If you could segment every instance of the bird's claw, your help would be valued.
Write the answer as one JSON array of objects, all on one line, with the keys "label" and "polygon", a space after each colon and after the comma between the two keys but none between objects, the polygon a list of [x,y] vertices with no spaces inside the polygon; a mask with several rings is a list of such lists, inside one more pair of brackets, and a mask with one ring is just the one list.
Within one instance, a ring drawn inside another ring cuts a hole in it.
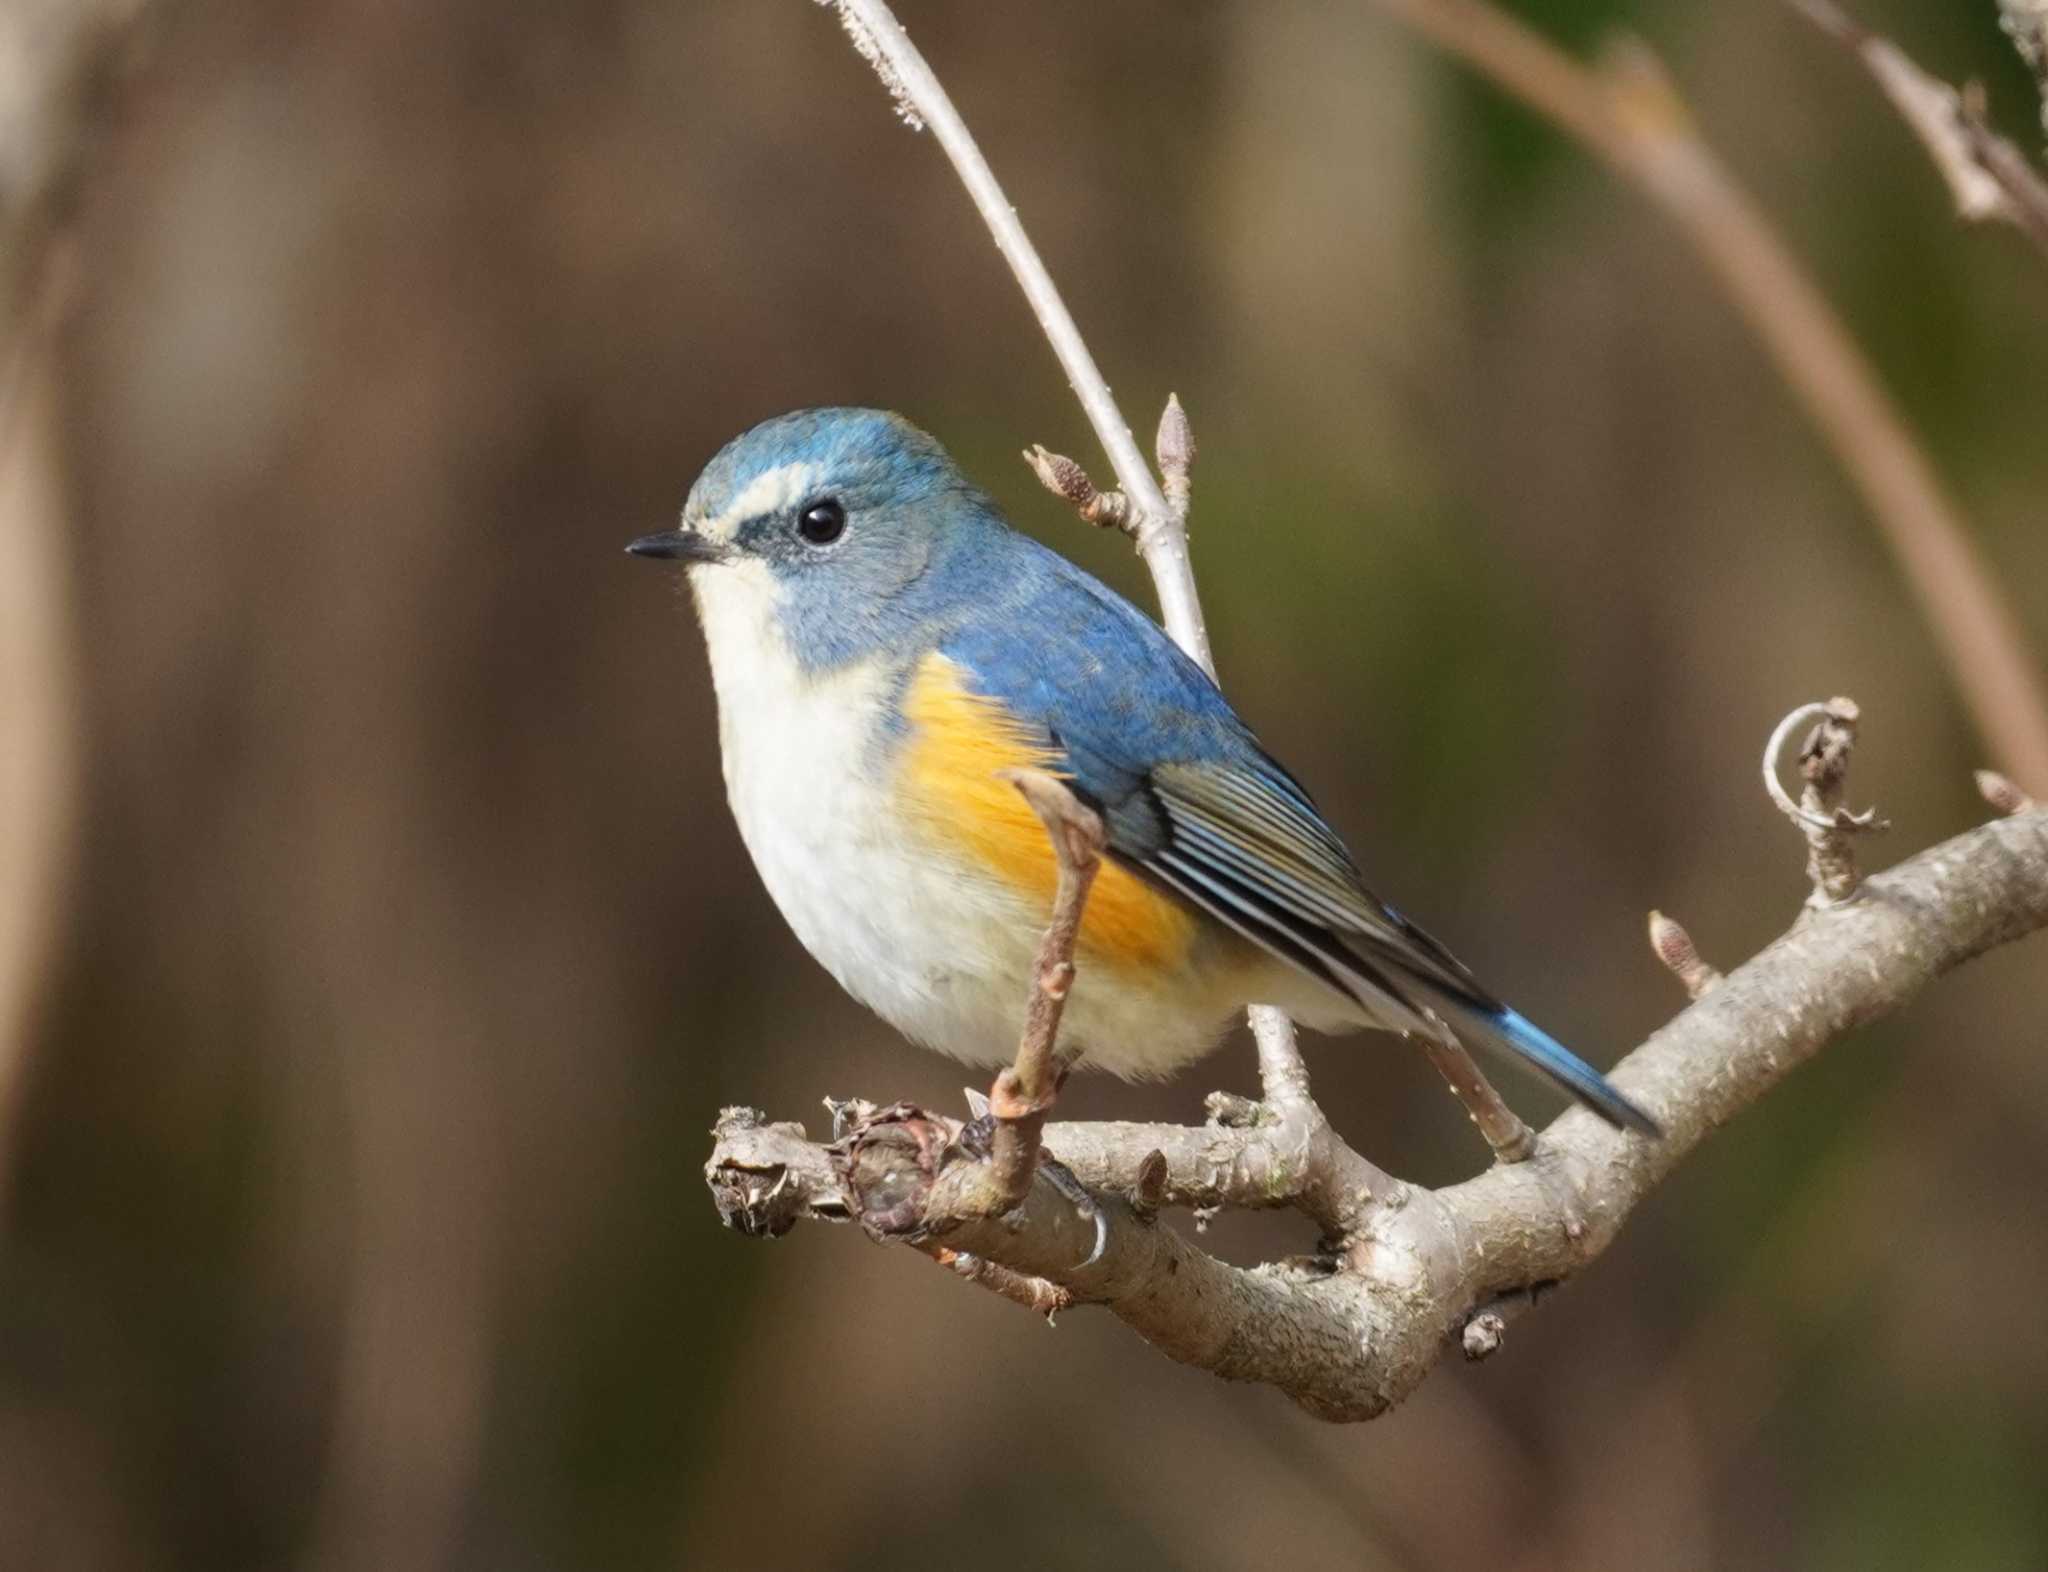
[{"label": "bird's claw", "polygon": [[1102,1258],[1107,1246],[1109,1228],[1108,1215],[1081,1181],[1049,1152],[1043,1152],[1040,1159],[1040,1171],[1057,1192],[1069,1201],[1081,1215],[1093,1224],[1094,1240],[1090,1253],[1081,1264],[1085,1267],[1093,1265]]}]

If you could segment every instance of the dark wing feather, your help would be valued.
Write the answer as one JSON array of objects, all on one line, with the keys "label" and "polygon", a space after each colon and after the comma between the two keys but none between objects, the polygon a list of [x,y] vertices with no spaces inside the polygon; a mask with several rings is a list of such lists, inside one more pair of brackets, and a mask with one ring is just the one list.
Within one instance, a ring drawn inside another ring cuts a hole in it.
[{"label": "dark wing feather", "polygon": [[1212,682],[1151,620],[1074,566],[1025,538],[1005,533],[987,546],[1003,562],[986,564],[1004,594],[999,612],[955,629],[939,646],[977,690],[1001,701],[1019,721],[1038,728],[1063,756],[1075,788],[1104,812],[1112,856],[1197,905],[1257,944],[1357,1001],[1371,1018],[1407,1027],[1436,993],[1483,1011],[1499,1007],[1448,952],[1367,890],[1352,859],[1298,783],[1264,752]]},{"label": "dark wing feather", "polygon": [[1148,775],[1148,793],[1163,821],[1164,835],[1149,846],[1118,847],[1113,829],[1112,848],[1252,940],[1351,996],[1377,1016],[1391,1003],[1403,1014],[1419,1015],[1430,1003],[1413,986],[1486,1012],[1500,1008],[1462,965],[1429,935],[1369,892],[1352,860],[1298,785],[1275,763],[1257,754],[1242,762],[1182,762],[1158,766]]}]

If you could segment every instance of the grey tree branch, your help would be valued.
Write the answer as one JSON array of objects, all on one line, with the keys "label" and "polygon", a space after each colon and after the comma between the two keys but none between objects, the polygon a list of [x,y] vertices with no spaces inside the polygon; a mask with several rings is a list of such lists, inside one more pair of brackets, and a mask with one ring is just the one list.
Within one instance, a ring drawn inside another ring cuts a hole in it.
[{"label": "grey tree branch", "polygon": [[[1584,1110],[1570,1110],[1545,1131],[1535,1157],[1433,1192],[1393,1181],[1318,1133],[1261,1109],[1239,1127],[1048,1126],[1046,1147],[1105,1196],[1109,1239],[1091,1262],[1091,1223],[1043,1183],[1011,1216],[997,1221],[953,1204],[966,1176],[945,1122],[915,1109],[893,1108],[831,1149],[744,1110],[724,1116],[708,1173],[727,1221],[748,1232],[777,1232],[804,1218],[862,1217],[874,1234],[964,1254],[1054,1286],[1077,1303],[1102,1304],[1168,1355],[1227,1378],[1271,1383],[1325,1419],[1371,1419],[1407,1396],[1454,1342],[1475,1355],[1498,1347],[1508,1316],[1493,1315],[1466,1344],[1469,1319],[1580,1271],[1605,1249],[1635,1206],[1703,1140],[1829,1042],[1902,1004],[1961,962],[2048,925],[2048,812],[2031,808],[1965,833],[1863,883],[1854,902],[1805,911],[1785,935],[1708,991],[1625,1060],[1613,1078],[1664,1125],[1662,1142],[1627,1141]],[[1333,1231],[1331,1258],[1320,1266],[1228,1267],[1118,1196],[1139,1186],[1154,1152],[1164,1155],[1164,1203],[1202,1207],[1300,1205]]]}]

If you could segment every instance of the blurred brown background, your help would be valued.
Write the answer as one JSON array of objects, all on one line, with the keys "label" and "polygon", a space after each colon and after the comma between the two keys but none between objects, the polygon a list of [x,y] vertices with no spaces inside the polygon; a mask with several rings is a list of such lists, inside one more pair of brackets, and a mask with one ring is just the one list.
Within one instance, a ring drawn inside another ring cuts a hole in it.
[{"label": "blurred brown background", "polygon": [[[0,1255],[0,1564],[41,1568],[1095,1567],[2040,1566],[2048,1556],[2043,950],[2004,951],[1838,1046],[1684,1168],[1600,1263],[1477,1369],[1449,1364],[1391,1418],[1344,1430],[1166,1363],[1098,1312],[1043,1324],[902,1254],[819,1228],[766,1247],[720,1233],[698,1174],[721,1103],[813,1120],[825,1092],[959,1102],[960,1070],[908,1048],[840,995],[783,928],[724,811],[704,657],[677,584],[619,549],[667,520],[716,444],[762,416],[812,402],[890,405],[935,430],[1027,527],[1142,597],[1128,551],[1058,512],[1015,458],[1028,440],[1094,457],[1063,381],[935,146],[904,131],[826,12],[800,2],[191,0],[169,7],[78,209],[58,408],[77,760],[63,904],[14,1118]],[[1610,1062],[1680,1003],[1641,939],[1656,904],[1730,965],[1784,926],[1804,893],[1799,846],[1757,789],[1761,740],[1795,702],[1847,691],[1867,714],[1854,798],[1883,803],[1898,857],[1982,817],[1968,774],[1982,759],[1893,568],[1833,464],[1698,263],[1632,193],[1359,5],[1053,2],[990,8],[905,1],[903,13],[981,136],[1137,424],[1177,388],[1202,439],[1194,541],[1225,681],[1270,746],[1304,774],[1377,882],[1563,1038]],[[2036,636],[2048,639],[2048,270],[2010,233],[1960,231],[1921,155],[1854,69],[1772,1],[1524,0],[1519,10],[1576,48],[1623,24],[1657,43],[1721,148],[1839,302],[1935,453]],[[1373,1157],[1423,1179],[1469,1171],[1479,1149],[1418,1058],[1368,1038],[1312,1051],[1325,1106]],[[1865,3],[1934,70],[1988,78],[2007,127],[2034,142],[2033,99],[1990,6]],[[1204,1090],[1253,1084],[1244,1043],[1170,1088],[1081,1084],[1067,1113],[1196,1118]],[[1296,1248],[1299,1229],[1235,1220],[1216,1235],[1236,1255]]]}]

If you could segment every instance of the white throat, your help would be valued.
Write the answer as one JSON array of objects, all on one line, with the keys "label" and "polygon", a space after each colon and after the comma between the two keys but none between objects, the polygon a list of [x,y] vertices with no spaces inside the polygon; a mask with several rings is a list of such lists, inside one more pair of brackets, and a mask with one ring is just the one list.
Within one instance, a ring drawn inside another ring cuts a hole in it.
[{"label": "white throat", "polygon": [[768,839],[805,836],[802,826],[830,821],[832,794],[872,783],[877,762],[872,747],[886,689],[885,663],[877,659],[826,671],[807,671],[788,646],[778,614],[779,587],[766,564],[753,559],[702,565],[691,571],[691,582],[705,636],[718,704],[722,762],[730,803],[749,847],[767,875]]}]

